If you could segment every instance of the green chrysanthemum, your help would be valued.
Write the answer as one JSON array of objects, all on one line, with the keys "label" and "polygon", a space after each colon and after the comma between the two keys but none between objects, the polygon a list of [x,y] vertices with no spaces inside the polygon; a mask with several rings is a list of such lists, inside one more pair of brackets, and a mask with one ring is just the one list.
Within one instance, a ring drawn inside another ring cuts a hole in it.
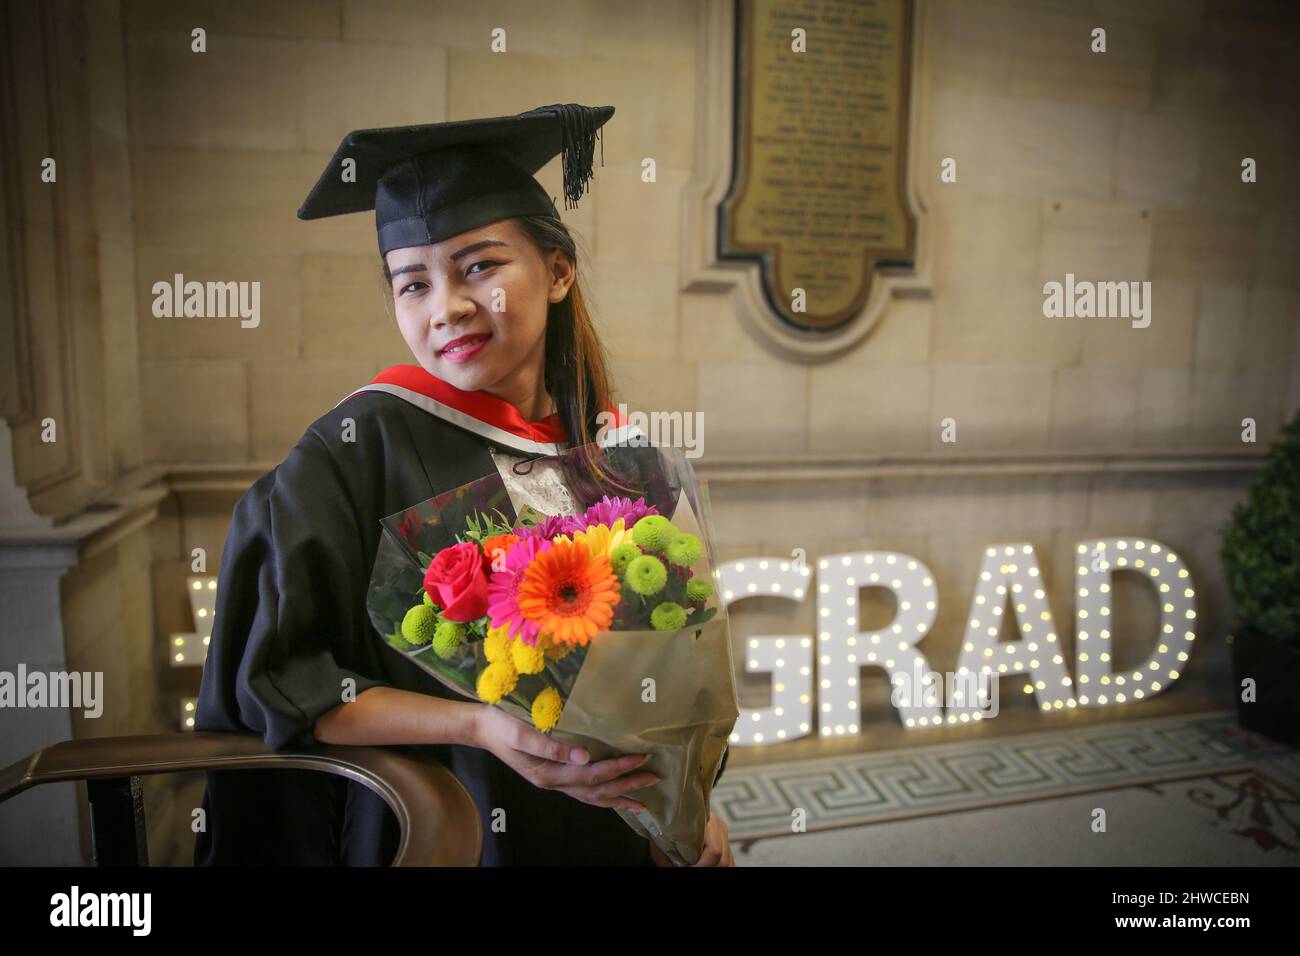
[{"label": "green chrysanthemum", "polygon": [[425,606],[436,607],[429,594],[426,590],[423,594],[423,602]]},{"label": "green chrysanthemum", "polygon": [[621,577],[630,562],[642,554],[641,550],[634,544],[630,542],[624,542],[613,549],[610,556],[611,567],[615,574]]},{"label": "green chrysanthemum", "polygon": [[662,590],[667,580],[667,571],[663,563],[657,558],[651,555],[639,555],[628,564],[624,578],[625,583],[636,593],[647,597],[655,594]]},{"label": "green chrysanthemum", "polygon": [[405,614],[401,626],[402,637],[410,644],[421,646],[429,644],[433,637],[438,622],[436,613],[431,607],[421,604],[412,608]]},{"label": "green chrysanthemum", "polygon": [[444,660],[449,659],[458,651],[466,636],[466,629],[464,624],[448,620],[442,620],[436,627],[433,638],[433,648],[436,655]]},{"label": "green chrysanthemum", "polygon": [[632,530],[632,535],[634,542],[649,551],[658,552],[662,551],[669,541],[679,533],[669,520],[661,515],[646,515],[636,522]]},{"label": "green chrysanthemum", "polygon": [[702,543],[698,537],[688,532],[683,532],[670,539],[665,548],[665,556],[672,564],[688,567],[697,562],[703,551]]},{"label": "green chrysanthemum", "polygon": [[665,602],[654,608],[651,614],[651,624],[654,629],[663,631],[676,630],[685,626],[687,614],[684,608],[674,602]]},{"label": "green chrysanthemum", "polygon": [[685,592],[688,600],[694,601],[707,599],[713,592],[713,587],[709,581],[701,578],[692,578],[686,582]]}]

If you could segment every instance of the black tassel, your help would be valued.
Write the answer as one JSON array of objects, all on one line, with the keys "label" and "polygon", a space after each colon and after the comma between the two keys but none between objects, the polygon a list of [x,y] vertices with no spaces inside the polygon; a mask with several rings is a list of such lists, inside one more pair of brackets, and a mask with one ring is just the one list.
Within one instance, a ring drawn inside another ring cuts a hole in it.
[{"label": "black tassel", "polygon": [[601,163],[603,167],[603,139],[595,126],[593,110],[580,104],[555,104],[538,108],[537,112],[547,111],[556,115],[560,121],[562,132],[562,175],[566,209],[574,209],[587,189],[593,173],[594,148],[596,139],[601,139]]}]

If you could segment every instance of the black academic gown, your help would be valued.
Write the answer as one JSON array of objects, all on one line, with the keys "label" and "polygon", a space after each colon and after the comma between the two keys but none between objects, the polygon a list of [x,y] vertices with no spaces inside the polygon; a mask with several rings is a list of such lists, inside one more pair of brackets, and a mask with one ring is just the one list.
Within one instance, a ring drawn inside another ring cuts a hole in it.
[{"label": "black academic gown", "polygon": [[[413,504],[497,471],[485,438],[385,392],[369,391],[354,395],[314,422],[282,463],[261,478],[238,501],[222,556],[214,623],[195,719],[198,731],[256,732],[274,749],[313,744],[315,720],[339,703],[343,678],[354,678],[357,693],[379,684],[464,701],[385,643],[369,621],[365,600],[383,518]],[[196,842],[195,864],[387,865],[397,850],[397,820],[381,799],[361,785],[327,773],[293,770],[209,771],[204,799],[207,826]],[[613,809],[591,806],[556,790],[537,788],[485,749],[451,744],[419,748],[449,768],[470,792],[483,820],[482,865],[584,864],[597,865],[652,865],[648,841],[629,828]],[[506,833],[492,832],[492,809],[505,808]],[[344,441],[345,418],[355,419],[354,441]]]}]

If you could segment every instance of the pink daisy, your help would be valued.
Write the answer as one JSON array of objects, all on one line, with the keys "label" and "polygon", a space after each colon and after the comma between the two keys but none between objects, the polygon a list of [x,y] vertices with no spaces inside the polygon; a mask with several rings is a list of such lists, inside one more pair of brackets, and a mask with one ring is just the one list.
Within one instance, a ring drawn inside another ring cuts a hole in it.
[{"label": "pink daisy", "polygon": [[528,565],[538,553],[549,550],[553,544],[549,539],[538,536],[523,537],[507,551],[504,560],[505,570],[492,572],[488,589],[488,616],[493,627],[507,627],[508,633],[535,647],[539,625],[525,618],[519,608],[517,601],[519,587]]}]

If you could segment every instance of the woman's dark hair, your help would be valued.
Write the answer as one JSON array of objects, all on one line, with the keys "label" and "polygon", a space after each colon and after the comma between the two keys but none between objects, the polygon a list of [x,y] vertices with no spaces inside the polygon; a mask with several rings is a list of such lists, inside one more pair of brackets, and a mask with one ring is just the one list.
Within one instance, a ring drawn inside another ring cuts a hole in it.
[{"label": "woman's dark hair", "polygon": [[[599,424],[596,416],[612,407],[608,357],[596,333],[581,287],[576,244],[569,230],[560,220],[545,216],[523,216],[514,219],[543,256],[556,249],[569,258],[575,270],[574,280],[565,299],[548,305],[544,350],[544,386],[555,402],[559,416],[574,446],[585,446],[596,442]],[[584,456],[592,473],[588,476],[574,475],[579,496],[594,499],[611,488],[627,492],[634,490],[612,475],[608,456],[600,452]],[[391,287],[391,274],[385,258],[383,265],[385,279]],[[586,487],[590,480],[595,486]]]}]

